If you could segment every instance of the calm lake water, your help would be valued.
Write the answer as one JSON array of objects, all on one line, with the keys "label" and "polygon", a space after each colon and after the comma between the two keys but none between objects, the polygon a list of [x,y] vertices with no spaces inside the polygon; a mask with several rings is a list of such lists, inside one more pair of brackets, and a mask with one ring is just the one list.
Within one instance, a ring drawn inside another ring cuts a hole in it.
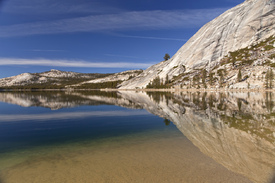
[{"label": "calm lake water", "polygon": [[88,91],[86,92],[0,92],[0,183],[8,183],[75,182],[165,182],[233,182],[244,182],[271,183],[275,182],[275,93],[197,93],[183,92],[179,93],[143,92],[110,92]]}]

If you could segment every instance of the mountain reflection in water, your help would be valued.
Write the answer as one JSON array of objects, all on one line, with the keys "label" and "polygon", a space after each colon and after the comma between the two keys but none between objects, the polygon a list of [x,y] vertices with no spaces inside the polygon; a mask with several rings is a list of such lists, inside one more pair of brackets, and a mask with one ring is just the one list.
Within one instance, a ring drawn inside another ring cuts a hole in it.
[{"label": "mountain reflection in water", "polygon": [[0,92],[0,101],[15,104],[26,107],[35,106],[47,107],[53,110],[84,105],[116,105],[128,108],[144,109],[165,119],[165,123],[169,126],[169,121],[173,122],[182,133],[196,146],[205,154],[232,171],[243,175],[255,182],[274,182],[275,164],[275,98],[274,93],[205,93],[195,92],[197,93],[185,92],[172,93],[156,92],[138,92],[130,91],[110,92],[89,91],[85,92],[49,92],[45,93],[41,92],[20,93],[14,92]]}]

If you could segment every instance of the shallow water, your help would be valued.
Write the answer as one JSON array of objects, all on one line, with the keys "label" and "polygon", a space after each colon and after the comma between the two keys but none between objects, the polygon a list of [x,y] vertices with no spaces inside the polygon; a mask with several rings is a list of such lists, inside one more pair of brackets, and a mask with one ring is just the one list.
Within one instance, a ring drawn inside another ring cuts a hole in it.
[{"label": "shallow water", "polygon": [[275,168],[275,119],[273,94],[244,93],[234,94],[166,93],[118,92],[120,93],[86,92],[63,93],[53,92],[14,93],[2,92],[0,96],[0,155],[0,182],[6,183],[13,182],[268,182],[272,182]]}]

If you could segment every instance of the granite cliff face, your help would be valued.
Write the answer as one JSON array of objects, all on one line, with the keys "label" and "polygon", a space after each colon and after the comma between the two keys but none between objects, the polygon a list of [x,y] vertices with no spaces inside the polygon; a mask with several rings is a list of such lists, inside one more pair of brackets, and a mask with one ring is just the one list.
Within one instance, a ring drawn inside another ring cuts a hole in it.
[{"label": "granite cliff face", "polygon": [[246,0],[245,2],[227,11],[215,19],[203,26],[186,44],[182,46],[174,56],[169,60],[150,67],[137,77],[129,81],[125,81],[120,87],[122,89],[126,89],[145,88],[152,80],[158,76],[164,80],[167,74],[170,80],[171,79],[185,72],[187,73],[196,70],[205,68],[209,71],[220,63],[221,59],[225,57],[228,53],[239,49],[244,48],[264,40],[274,35],[275,33],[275,0]]}]

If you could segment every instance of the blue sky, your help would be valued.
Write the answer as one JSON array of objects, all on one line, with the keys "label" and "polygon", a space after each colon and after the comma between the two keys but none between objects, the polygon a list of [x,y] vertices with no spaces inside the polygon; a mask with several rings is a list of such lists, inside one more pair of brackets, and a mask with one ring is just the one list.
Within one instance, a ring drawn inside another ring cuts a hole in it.
[{"label": "blue sky", "polygon": [[123,71],[131,69],[144,69],[163,60],[163,56],[168,52],[172,57],[180,47],[205,24],[225,11],[243,2],[243,0],[198,0],[194,1],[186,0],[140,0],[136,1],[124,0],[29,0],[25,1],[21,0],[0,0],[0,78],[16,75],[25,72],[41,72],[54,69],[87,73],[111,73]]}]

